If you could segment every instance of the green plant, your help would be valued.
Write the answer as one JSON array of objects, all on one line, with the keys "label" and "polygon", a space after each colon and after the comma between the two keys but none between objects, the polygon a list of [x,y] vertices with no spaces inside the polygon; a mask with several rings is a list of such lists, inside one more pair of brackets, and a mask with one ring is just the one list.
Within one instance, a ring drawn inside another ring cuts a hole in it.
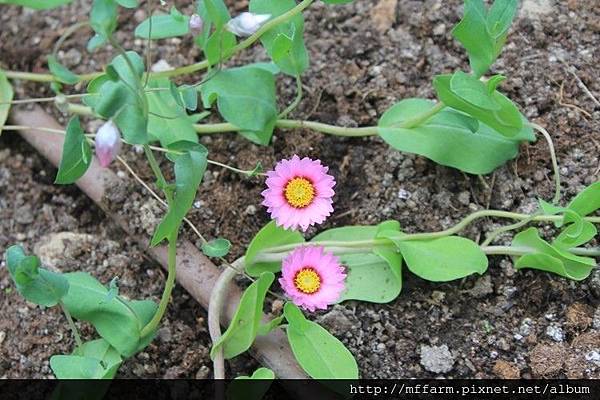
[{"label": "green plant", "polygon": [[[506,77],[498,74],[486,77],[506,41],[518,5],[516,0],[495,0],[488,10],[483,0],[465,0],[465,14],[452,33],[468,53],[471,70],[435,76],[433,82],[438,101],[414,98],[400,100],[382,115],[376,126],[351,128],[288,118],[302,99],[302,75],[311,64],[304,40],[304,12],[315,0],[249,0],[249,12],[232,18],[223,0],[198,0],[195,15],[184,15],[173,6],[167,13],[152,13],[157,5],[147,1],[149,18],[138,25],[133,35],[148,42],[146,54],[125,50],[115,38],[119,8],[138,8],[138,0],[94,0],[89,20],[67,28],[48,57],[48,74],[0,70],[0,130],[28,130],[27,126],[4,125],[11,104],[51,101],[71,116],[66,128],[63,155],[55,182],[71,185],[85,174],[96,156],[103,167],[118,157],[120,143],[142,146],[168,210],[152,236],[151,246],[168,243],[168,275],[159,305],[149,301],[128,301],[119,296],[116,280],[105,286],[83,272],[63,274],[42,269],[36,256],[27,256],[19,246],[7,250],[7,265],[19,293],[40,306],[61,306],[78,345],[72,354],[52,356],[51,367],[58,378],[112,378],[123,360],[145,347],[152,339],[167,308],[175,280],[176,248],[179,231],[194,201],[208,163],[249,176],[266,175],[267,191],[278,192],[275,201],[265,194],[265,204],[275,220],[260,230],[237,265],[252,282],[244,292],[231,326],[215,342],[210,356],[230,358],[247,351],[258,336],[283,328],[299,363],[312,378],[359,378],[357,363],[341,342],[303,314],[299,307],[309,311],[350,299],[381,303],[392,301],[401,293],[403,266],[425,280],[443,282],[483,273],[488,269],[488,255],[503,254],[515,257],[515,268],[536,268],[576,280],[586,279],[594,265],[599,249],[581,247],[596,237],[599,217],[591,216],[600,206],[600,182],[588,187],[566,206],[560,206],[560,176],[551,138],[544,129],[527,121],[514,103],[497,89]],[[407,234],[396,221],[386,221],[374,226],[351,226],[327,230],[307,241],[296,229],[320,223],[333,212],[331,198],[335,181],[318,161],[295,158],[283,162],[312,164],[317,178],[298,173],[283,179],[275,170],[263,175],[260,163],[252,170],[246,171],[210,160],[209,150],[199,143],[197,136],[233,131],[257,145],[269,145],[275,129],[307,128],[329,135],[355,137],[377,135],[395,149],[422,155],[438,163],[474,174],[487,174],[517,155],[520,143],[535,140],[534,129],[548,141],[557,188],[551,204],[541,201],[539,211],[531,215],[492,210],[477,211],[445,231]],[[59,52],[65,39],[83,28],[94,32],[86,46],[91,53],[102,46],[110,45],[116,54],[102,71],[78,75],[60,63]],[[150,72],[152,40],[192,34],[206,60],[162,72]],[[482,243],[455,235],[471,222],[482,217],[513,219],[519,221],[490,233]],[[21,79],[49,83],[56,96],[47,98],[14,100],[10,79]],[[490,246],[497,236],[533,222],[554,222],[561,232],[549,243],[532,227],[516,234],[511,246]],[[263,306],[278,273],[288,300],[281,315],[269,321],[262,321]],[[259,41],[272,61],[225,69],[226,60]],[[291,75],[296,81],[297,96],[283,111],[277,107],[277,74]],[[200,235],[202,252],[232,268],[224,259],[232,245],[225,237],[207,240]],[[101,339],[82,343],[72,318],[91,322]],[[35,8],[52,8],[70,1],[1,0],[0,2]],[[107,121],[96,134],[85,134],[79,117],[97,118]],[[175,182],[168,182],[154,153],[162,153],[172,164]],[[203,79],[193,84],[176,84],[177,77],[205,71]],[[65,94],[67,86],[88,82],[85,93]],[[225,122],[213,124],[203,121],[216,110]],[[272,371],[258,370],[251,378],[272,378]],[[306,259],[321,260],[323,265],[301,264]],[[330,5],[351,2],[347,0],[323,0]],[[213,296],[223,299],[217,288]]]}]

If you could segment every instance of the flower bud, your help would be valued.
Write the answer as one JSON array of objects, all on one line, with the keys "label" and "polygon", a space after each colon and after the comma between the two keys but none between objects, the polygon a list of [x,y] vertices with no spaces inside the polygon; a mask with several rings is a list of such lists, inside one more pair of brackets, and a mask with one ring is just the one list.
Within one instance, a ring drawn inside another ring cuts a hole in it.
[{"label": "flower bud", "polygon": [[266,14],[256,14],[248,12],[243,12],[238,16],[230,20],[227,24],[227,29],[231,32],[238,36],[242,37],[246,37],[250,36],[256,32],[272,15]]},{"label": "flower bud", "polygon": [[95,146],[96,156],[100,165],[104,168],[108,167],[113,160],[115,159],[119,152],[121,147],[121,135],[116,125],[110,120],[109,120],[98,129],[95,139]]},{"label": "flower bud", "polygon": [[195,35],[202,33],[204,25],[204,23],[201,17],[197,14],[194,14],[190,16],[189,23],[189,27],[192,34]]}]

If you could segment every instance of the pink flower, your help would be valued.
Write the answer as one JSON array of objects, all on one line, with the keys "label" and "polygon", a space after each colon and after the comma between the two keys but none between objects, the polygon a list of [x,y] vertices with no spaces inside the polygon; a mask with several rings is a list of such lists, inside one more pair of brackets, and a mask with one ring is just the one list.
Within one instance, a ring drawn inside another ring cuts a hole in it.
[{"label": "pink flower", "polygon": [[113,122],[109,120],[98,129],[95,139],[95,152],[100,165],[104,168],[108,167],[110,164],[116,157],[120,151],[121,147],[121,138],[119,130]]},{"label": "pink flower", "polygon": [[294,304],[312,312],[316,309],[326,309],[328,305],[334,304],[338,300],[345,287],[345,281],[346,275],[343,268],[340,264],[339,259],[330,252],[325,252],[323,246],[303,246],[295,249],[282,261],[282,277],[278,280],[286,294],[290,297]]},{"label": "pink flower", "polygon": [[312,160],[306,157],[301,159],[295,154],[291,160],[281,160],[276,166],[274,170],[267,173],[266,184],[268,188],[262,192],[264,199],[263,204],[279,226],[283,226],[286,229],[298,229],[299,226],[304,231],[316,223],[322,223],[333,212],[332,197],[335,193],[333,189],[335,182],[334,178],[327,173],[328,167],[322,165],[320,160]]}]

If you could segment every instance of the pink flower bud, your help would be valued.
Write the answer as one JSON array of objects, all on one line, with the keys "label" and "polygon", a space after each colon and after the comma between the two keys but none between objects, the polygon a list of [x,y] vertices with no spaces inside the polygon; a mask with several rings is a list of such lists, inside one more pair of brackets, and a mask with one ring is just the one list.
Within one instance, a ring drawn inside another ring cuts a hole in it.
[{"label": "pink flower bud", "polygon": [[271,16],[267,14],[256,14],[248,12],[243,12],[238,16],[230,20],[227,24],[227,29],[231,32],[238,36],[242,37],[246,37],[250,36],[256,32]]},{"label": "pink flower bud", "polygon": [[95,138],[95,147],[96,155],[100,165],[104,168],[108,167],[110,164],[116,157],[120,151],[121,145],[121,135],[116,125],[110,120],[109,120],[99,128]]},{"label": "pink flower bud", "polygon": [[189,27],[192,34],[197,35],[203,32],[204,23],[201,17],[197,14],[194,14],[190,16],[189,23]]}]

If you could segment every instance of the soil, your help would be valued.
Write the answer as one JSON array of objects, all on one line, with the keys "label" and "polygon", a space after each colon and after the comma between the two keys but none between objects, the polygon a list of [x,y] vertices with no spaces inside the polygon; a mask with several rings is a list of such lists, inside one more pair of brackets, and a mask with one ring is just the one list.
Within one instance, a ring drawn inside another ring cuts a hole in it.
[{"label": "soil", "polygon": [[[351,301],[314,316],[345,343],[357,359],[362,378],[415,377],[600,377],[600,270],[584,282],[574,282],[537,271],[515,271],[509,258],[492,257],[486,276],[439,284],[423,281],[405,271],[402,295],[385,306]],[[532,212],[538,199],[552,197],[551,165],[545,141],[523,146],[518,157],[482,180],[436,164],[424,158],[392,150],[378,138],[347,139],[306,131],[277,131],[271,147],[258,147],[230,133],[201,138],[213,159],[251,170],[258,160],[269,169],[276,160],[296,154],[320,158],[337,178],[335,213],[320,229],[353,224],[375,224],[387,219],[398,219],[406,232],[433,231],[447,228],[470,212],[485,208]],[[306,96],[291,117],[349,126],[373,125],[389,106],[404,97],[434,97],[431,77],[469,66],[466,56],[449,32],[462,13],[461,0],[363,0],[335,8],[318,2],[307,11],[306,38],[312,62],[303,79]],[[566,201],[599,177],[600,109],[586,92],[600,96],[597,67],[600,63],[600,10],[594,0],[569,1],[525,0],[502,56],[492,69],[509,77],[502,87],[529,119],[548,128],[554,139],[563,177],[563,196]],[[74,186],[52,185],[55,169],[11,131],[0,137],[0,253],[15,242],[39,253],[47,264],[65,271],[86,270],[105,282],[119,275],[122,294],[131,298],[160,297],[164,272],[97,207]],[[0,377],[40,378],[52,376],[47,360],[53,354],[69,352],[74,344],[60,314],[54,309],[42,310],[24,301],[15,291],[4,267],[0,272]],[[206,313],[182,289],[177,288],[157,341],[121,367],[119,377],[211,377]],[[262,179],[248,179],[228,171],[210,167],[189,217],[207,238],[226,237],[234,244],[231,261],[242,254],[253,235],[269,220],[261,204]],[[5,68],[42,72],[52,45],[66,26],[86,19],[90,2],[79,2],[51,11],[35,12],[4,6],[0,18],[0,65]],[[65,41],[63,63],[80,73],[98,70],[111,55],[109,47],[91,56],[85,51],[86,33]],[[152,57],[178,67],[202,58],[190,38],[159,40]],[[128,213],[142,207],[145,227],[160,218],[160,210],[118,164],[113,166],[127,182]],[[121,10],[119,39],[127,48],[142,52],[145,44],[129,34],[146,12]],[[46,85],[15,82],[16,98],[51,96]],[[152,175],[140,153],[128,147],[124,156],[147,183]],[[227,62],[231,66],[268,58],[264,50],[257,45]],[[278,88],[282,108],[294,98],[294,82],[288,77],[279,77]],[[498,225],[498,221],[485,220],[470,226],[463,234],[476,240]],[[228,374],[249,373],[258,365],[248,357],[237,357],[229,366]],[[244,10],[246,1],[228,2],[231,10]],[[190,2],[176,1],[183,13],[192,13]],[[64,123],[66,117],[48,105],[47,109]],[[93,330],[82,324],[84,337],[90,338]],[[545,235],[553,235],[553,226],[542,226]],[[187,230],[184,235],[195,242],[196,238]],[[90,120],[87,127],[92,130],[98,123]]]}]

